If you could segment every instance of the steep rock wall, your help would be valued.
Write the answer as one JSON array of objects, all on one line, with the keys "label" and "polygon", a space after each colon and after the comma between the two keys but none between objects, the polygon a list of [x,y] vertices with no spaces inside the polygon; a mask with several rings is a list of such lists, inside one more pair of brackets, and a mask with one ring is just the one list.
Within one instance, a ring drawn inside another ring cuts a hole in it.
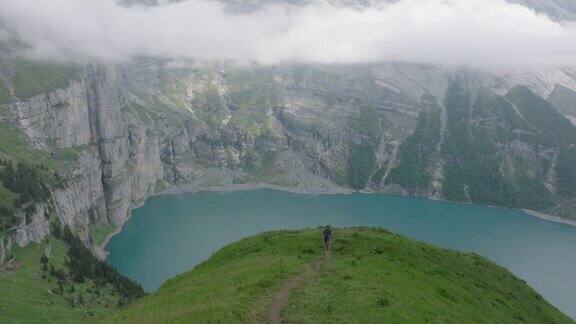
[{"label": "steep rock wall", "polygon": [[[478,98],[496,98],[510,89],[518,80],[539,86],[532,88],[541,96],[553,90],[541,84],[561,83],[570,88],[575,81],[560,71],[543,83],[530,79],[527,73],[504,77],[466,71],[454,72],[432,67],[394,64],[362,67],[283,67],[246,69],[220,65],[197,69],[168,69],[163,62],[146,61],[124,66],[89,65],[67,88],[50,91],[25,99],[14,99],[3,107],[2,121],[22,130],[33,147],[51,152],[55,156],[72,153],[73,157],[63,162],[59,171],[66,179],[66,186],[53,189],[49,205],[60,222],[73,228],[89,246],[97,249],[91,230],[93,224],[120,226],[127,220],[132,205],[159,191],[171,186],[193,184],[200,188],[228,184],[265,183],[297,188],[306,191],[328,190],[335,184],[354,188],[409,195],[445,197],[445,138],[448,113],[445,108],[445,96],[455,79],[472,100],[468,103],[470,131],[496,135],[503,128],[511,134],[521,132],[536,133],[522,122],[523,117],[517,107],[514,119],[504,116],[490,103],[478,106]],[[521,138],[504,139],[490,136],[490,140],[506,173],[501,176],[544,182],[553,196],[556,190],[555,165],[559,148],[530,146]],[[19,243],[41,239],[48,231],[49,222],[35,216],[33,222],[19,228]],[[515,165],[517,159],[528,165],[526,178],[511,177],[522,164]],[[541,175],[539,163],[545,159],[553,166]],[[417,174],[417,178],[406,178],[406,174]],[[475,201],[465,195],[459,200]]]}]

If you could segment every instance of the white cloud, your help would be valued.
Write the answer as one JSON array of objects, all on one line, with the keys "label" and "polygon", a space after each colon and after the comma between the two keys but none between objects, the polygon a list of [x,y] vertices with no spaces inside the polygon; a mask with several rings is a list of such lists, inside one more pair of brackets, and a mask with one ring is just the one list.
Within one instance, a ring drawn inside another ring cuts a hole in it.
[{"label": "white cloud", "polygon": [[110,0],[0,0],[0,22],[18,34],[20,39],[31,45],[30,53],[42,57],[90,60],[121,61],[140,55],[156,56],[170,59],[227,60],[252,61],[263,63],[363,63],[389,61],[474,66],[570,65],[576,65],[576,25],[556,22],[527,8],[500,0],[400,0],[377,9],[358,10],[321,5],[311,5],[303,7],[267,6],[253,13],[242,15],[228,14],[220,2],[191,0],[152,7],[123,7]]}]

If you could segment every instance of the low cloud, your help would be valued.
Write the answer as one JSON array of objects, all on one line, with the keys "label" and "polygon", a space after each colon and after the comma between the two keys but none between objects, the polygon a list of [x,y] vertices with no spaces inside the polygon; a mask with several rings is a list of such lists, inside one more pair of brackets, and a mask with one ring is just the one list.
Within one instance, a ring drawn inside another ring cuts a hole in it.
[{"label": "low cloud", "polygon": [[509,66],[576,65],[576,25],[554,21],[525,7],[500,0],[402,0],[363,10],[330,6],[325,3],[300,7],[281,5],[266,6],[257,11],[242,15],[229,13],[221,2],[192,0],[175,3],[161,2],[160,6],[146,7],[138,6],[124,7],[111,0],[0,0],[0,26],[4,26],[17,35],[18,39],[30,46],[28,54],[38,57],[65,60],[94,60],[110,62],[122,62],[137,56],[150,56],[170,59],[251,61],[264,64],[291,63],[318,63],[327,64],[370,63],[394,61],[462,66]]}]

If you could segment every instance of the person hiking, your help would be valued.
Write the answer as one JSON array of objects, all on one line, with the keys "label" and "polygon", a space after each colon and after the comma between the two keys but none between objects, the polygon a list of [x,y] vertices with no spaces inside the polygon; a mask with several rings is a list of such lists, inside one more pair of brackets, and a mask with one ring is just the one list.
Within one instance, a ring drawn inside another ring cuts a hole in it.
[{"label": "person hiking", "polygon": [[326,227],[323,232],[325,249],[327,250],[331,248],[332,232],[330,226],[326,226]]}]

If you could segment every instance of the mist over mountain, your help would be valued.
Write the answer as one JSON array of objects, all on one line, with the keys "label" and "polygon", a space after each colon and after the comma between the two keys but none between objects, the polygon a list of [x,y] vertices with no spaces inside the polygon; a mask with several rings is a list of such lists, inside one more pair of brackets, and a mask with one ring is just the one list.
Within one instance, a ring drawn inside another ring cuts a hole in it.
[{"label": "mist over mountain", "polygon": [[518,3],[534,9],[539,12],[543,12],[553,19],[558,20],[563,20],[572,21],[576,20],[576,2],[569,0],[510,0],[510,2]]},{"label": "mist over mountain", "polygon": [[[420,63],[489,68],[575,65],[573,54],[576,50],[576,28],[573,23],[550,19],[566,16],[571,6],[536,6],[551,16],[539,14],[529,8],[501,0],[425,1],[405,0],[390,2],[243,2],[191,1],[163,2],[158,5],[120,5],[113,0],[89,1],[58,0],[43,4],[32,0],[13,1],[1,0],[0,19],[5,27],[27,46],[27,53],[34,56],[61,60],[119,62],[140,56],[148,56],[168,59],[205,60],[230,60],[268,64],[287,63],[309,63],[330,64],[394,62]],[[560,7],[566,14],[557,13]]]}]

